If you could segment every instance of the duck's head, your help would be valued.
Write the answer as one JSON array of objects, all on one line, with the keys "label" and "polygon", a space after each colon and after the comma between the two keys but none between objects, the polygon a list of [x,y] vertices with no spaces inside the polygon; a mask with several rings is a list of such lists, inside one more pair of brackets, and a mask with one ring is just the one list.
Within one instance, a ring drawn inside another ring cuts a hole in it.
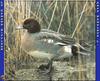
[{"label": "duck's head", "polygon": [[22,24],[17,27],[17,29],[22,29],[22,28],[27,30],[29,34],[30,33],[35,33],[40,32],[41,28],[39,22],[36,20],[32,18],[28,18],[30,19],[26,19]]}]

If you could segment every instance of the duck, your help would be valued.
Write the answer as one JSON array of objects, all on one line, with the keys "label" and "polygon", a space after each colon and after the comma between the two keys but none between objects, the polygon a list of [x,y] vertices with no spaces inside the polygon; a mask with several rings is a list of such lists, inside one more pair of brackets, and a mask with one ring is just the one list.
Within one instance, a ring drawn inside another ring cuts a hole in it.
[{"label": "duck", "polygon": [[48,59],[49,61],[47,65],[40,65],[39,69],[43,70],[47,70],[47,74],[49,72],[51,72],[52,66],[52,64],[55,58],[56,59],[71,58],[73,56],[78,56],[78,54],[85,55],[87,56],[88,54],[84,52],[78,51],[78,47],[79,48],[82,50],[87,51],[86,49],[79,44],[77,43],[75,43],[75,39],[72,38],[67,36],[54,31],[49,29],[42,29],[38,21],[33,18],[29,18],[27,19],[20,25],[15,28],[19,29],[23,29],[26,30],[22,36],[21,34],[21,47],[24,51],[28,52],[26,53],[36,58]]}]

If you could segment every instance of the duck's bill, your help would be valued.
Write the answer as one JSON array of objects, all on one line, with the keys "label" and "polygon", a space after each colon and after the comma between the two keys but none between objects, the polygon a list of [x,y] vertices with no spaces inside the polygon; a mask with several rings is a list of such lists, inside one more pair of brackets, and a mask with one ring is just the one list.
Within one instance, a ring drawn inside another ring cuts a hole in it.
[{"label": "duck's bill", "polygon": [[21,25],[19,25],[15,28],[18,29],[23,29],[23,26]]},{"label": "duck's bill", "polygon": [[91,53],[79,52],[78,53],[78,54],[86,56],[89,56],[90,54]]}]

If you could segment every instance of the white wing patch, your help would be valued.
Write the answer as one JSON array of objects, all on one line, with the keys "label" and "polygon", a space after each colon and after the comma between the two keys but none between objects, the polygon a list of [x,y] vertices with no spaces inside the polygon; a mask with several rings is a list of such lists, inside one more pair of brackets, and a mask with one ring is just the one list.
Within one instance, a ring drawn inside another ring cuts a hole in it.
[{"label": "white wing patch", "polygon": [[64,46],[64,51],[70,53],[72,52],[70,44],[69,46]]},{"label": "white wing patch", "polygon": [[47,43],[54,43],[54,40],[50,39],[49,40],[48,38]]},{"label": "white wing patch", "polygon": [[52,39],[42,39],[44,40],[40,40],[46,43],[50,44],[54,43],[54,40]]}]

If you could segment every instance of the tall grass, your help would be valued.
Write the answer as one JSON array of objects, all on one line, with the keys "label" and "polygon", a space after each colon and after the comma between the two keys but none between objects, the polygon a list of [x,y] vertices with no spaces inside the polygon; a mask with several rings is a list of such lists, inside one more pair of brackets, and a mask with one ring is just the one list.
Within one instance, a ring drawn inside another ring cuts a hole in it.
[{"label": "tall grass", "polygon": [[[81,40],[85,40],[87,42],[91,42],[95,40],[95,2],[91,1],[76,1],[78,0],[72,1],[61,1],[53,0],[41,1],[43,0],[38,1],[28,0],[16,0],[12,1],[6,0],[5,3],[5,73],[7,77],[5,78],[9,79],[13,77],[13,74],[15,79],[15,73],[19,68],[23,68],[20,65],[23,63],[28,63],[29,61],[33,61],[33,58],[35,61],[35,59],[27,54],[26,54],[21,50],[20,46],[21,34],[25,31],[16,30],[16,27],[22,23],[25,19],[29,18],[33,18],[39,21],[40,24],[42,28],[45,28],[53,30],[62,34],[68,35],[73,38],[75,38],[78,43],[80,39]],[[85,75],[81,72],[79,72],[79,77],[77,78],[81,80],[85,80],[87,79],[82,76]],[[83,68],[82,63],[82,61],[79,61],[79,65],[78,69],[80,70]],[[93,62],[95,62],[95,54],[93,54]],[[88,49],[92,49],[93,48],[88,48]],[[68,75],[71,76],[72,74]],[[71,78],[68,79],[71,80]],[[94,50],[94,45],[93,47]],[[28,60],[29,59],[31,60]]]}]

